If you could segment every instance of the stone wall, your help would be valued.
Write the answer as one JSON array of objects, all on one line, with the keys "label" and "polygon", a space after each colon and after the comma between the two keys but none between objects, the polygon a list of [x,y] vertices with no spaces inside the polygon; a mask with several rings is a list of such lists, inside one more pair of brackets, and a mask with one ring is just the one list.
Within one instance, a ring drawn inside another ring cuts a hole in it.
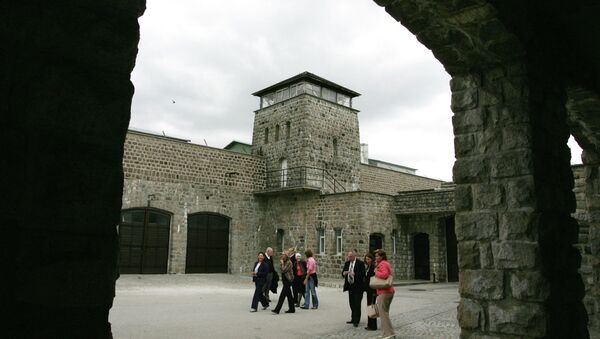
[{"label": "stone wall", "polygon": [[389,194],[394,195],[402,191],[420,190],[425,189],[439,188],[443,181],[411,174],[405,173],[365,164],[360,164],[360,189],[364,191]]},{"label": "stone wall", "polygon": [[454,213],[455,209],[454,202],[454,189],[442,189],[438,190],[429,190],[406,192],[399,193],[395,198],[395,205],[394,209],[397,214],[419,214],[442,213]]},{"label": "stone wall", "polygon": [[125,145],[124,166],[125,176],[122,208],[149,207],[157,208],[172,214],[170,248],[168,267],[168,273],[185,273],[187,235],[187,215],[199,212],[211,212],[230,217],[229,268],[230,273],[239,273],[248,269],[255,258],[248,253],[255,253],[258,248],[258,231],[256,227],[261,208],[259,199],[253,195],[253,191],[262,189],[264,168],[263,158],[183,142],[169,138],[129,131]]},{"label": "stone wall", "polygon": [[579,232],[579,240],[576,246],[582,257],[581,267],[579,271],[582,276],[585,287],[585,291],[584,304],[586,308],[589,319],[589,326],[591,333],[600,336],[600,235],[598,223],[597,208],[597,198],[599,193],[598,188],[600,184],[600,180],[598,174],[598,167],[591,165],[583,165],[579,166],[573,166],[573,173],[575,180],[575,189],[577,205],[576,211],[573,215],[578,221],[580,227]]},{"label": "stone wall", "polygon": [[0,12],[2,51],[0,55],[0,113],[4,128],[0,135],[2,151],[2,209],[3,223],[1,241],[3,270],[0,282],[0,299],[7,312],[2,321],[2,336],[8,338],[112,338],[108,314],[113,302],[117,272],[118,234],[115,226],[119,220],[122,189],[122,149],[129,120],[133,86],[130,80],[130,74],[135,64],[139,34],[138,18],[145,10],[145,0],[135,1],[76,1],[46,2],[33,1],[1,2]]}]

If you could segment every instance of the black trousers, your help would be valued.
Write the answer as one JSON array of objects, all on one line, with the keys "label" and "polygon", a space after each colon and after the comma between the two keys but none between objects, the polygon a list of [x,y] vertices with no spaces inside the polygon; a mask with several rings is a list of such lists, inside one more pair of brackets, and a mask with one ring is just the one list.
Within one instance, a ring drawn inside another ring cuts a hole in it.
[{"label": "black trousers", "polygon": [[295,306],[294,302],[295,302],[294,298],[292,294],[291,286],[291,282],[288,282],[287,279],[283,278],[283,287],[279,297],[278,302],[274,310],[275,312],[279,313],[283,305],[285,298],[289,299],[288,300],[288,308],[290,312],[295,312]]},{"label": "black trousers", "polygon": [[302,298],[304,297],[306,289],[304,284],[303,283],[303,277],[295,276],[292,286],[293,288],[293,292],[295,300],[295,303],[298,304],[300,303]]},{"label": "black trousers", "polygon": [[[376,303],[376,294],[375,290],[369,289],[368,288],[366,292],[367,298],[367,306]],[[368,320],[367,327],[371,329],[377,329],[377,319],[375,318],[368,318]]]},{"label": "black trousers", "polygon": [[363,291],[358,291],[348,290],[349,303],[351,311],[351,319],[352,323],[357,324],[360,322],[361,314],[361,306],[363,295]]},{"label": "black trousers", "polygon": [[255,282],[255,291],[251,304],[251,308],[253,309],[257,309],[259,301],[260,301],[261,305],[264,307],[268,306],[268,303],[263,293],[263,288],[265,284],[265,280],[263,279],[256,279]]}]

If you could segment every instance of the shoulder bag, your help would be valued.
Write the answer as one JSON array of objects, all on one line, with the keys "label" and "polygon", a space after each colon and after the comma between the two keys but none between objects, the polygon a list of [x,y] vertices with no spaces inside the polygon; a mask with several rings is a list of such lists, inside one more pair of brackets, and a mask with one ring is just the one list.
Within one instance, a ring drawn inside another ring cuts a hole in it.
[{"label": "shoulder bag", "polygon": [[367,312],[368,318],[375,318],[379,317],[379,313],[377,304],[372,304],[367,306]]},{"label": "shoulder bag", "polygon": [[369,287],[373,289],[381,289],[388,288],[392,286],[393,280],[392,275],[390,274],[387,279],[382,279],[375,276],[371,277]]}]

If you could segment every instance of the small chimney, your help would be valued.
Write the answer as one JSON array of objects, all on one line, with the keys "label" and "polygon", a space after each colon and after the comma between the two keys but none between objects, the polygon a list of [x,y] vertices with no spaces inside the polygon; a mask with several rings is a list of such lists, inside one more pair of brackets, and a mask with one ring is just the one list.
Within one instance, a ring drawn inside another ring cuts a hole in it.
[{"label": "small chimney", "polygon": [[360,146],[360,162],[364,164],[368,164],[368,144],[365,143],[361,143]]}]

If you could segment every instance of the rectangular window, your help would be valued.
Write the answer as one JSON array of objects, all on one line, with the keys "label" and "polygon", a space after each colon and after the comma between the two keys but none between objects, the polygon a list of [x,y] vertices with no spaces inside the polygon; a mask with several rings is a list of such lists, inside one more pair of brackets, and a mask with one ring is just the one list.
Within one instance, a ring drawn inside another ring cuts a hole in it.
[{"label": "rectangular window", "polygon": [[335,231],[336,249],[336,253],[339,254],[337,255],[342,254],[342,244],[343,246],[342,239],[342,230],[340,229],[336,229]]},{"label": "rectangular window", "polygon": [[396,245],[398,235],[398,231],[396,230],[392,230],[391,238],[392,244],[392,254],[395,255],[396,255],[397,252]]},{"label": "rectangular window", "polygon": [[262,107],[260,108],[264,108],[274,104],[274,93],[270,93],[263,96],[261,101]]},{"label": "rectangular window", "polygon": [[352,107],[350,105],[350,97],[343,94],[337,93],[337,103],[344,106],[348,107]]},{"label": "rectangular window", "polygon": [[282,90],[282,97],[281,101],[286,100],[290,98],[290,93],[289,88],[286,88]]},{"label": "rectangular window", "polygon": [[319,228],[318,233],[319,254],[325,254],[325,231],[324,229],[320,229]]},{"label": "rectangular window", "polygon": [[277,250],[278,252],[282,252],[283,251],[285,247],[284,240],[284,230],[282,229],[277,229],[277,246],[278,246]]},{"label": "rectangular window", "polygon": [[305,93],[313,95],[319,97],[321,96],[321,88],[320,86],[308,83],[306,83],[304,87],[305,89]]},{"label": "rectangular window", "polygon": [[282,96],[283,90],[280,90],[276,92],[275,97],[275,103],[282,101]]},{"label": "rectangular window", "polygon": [[322,98],[329,101],[336,102],[336,92],[327,88],[322,88]]}]

